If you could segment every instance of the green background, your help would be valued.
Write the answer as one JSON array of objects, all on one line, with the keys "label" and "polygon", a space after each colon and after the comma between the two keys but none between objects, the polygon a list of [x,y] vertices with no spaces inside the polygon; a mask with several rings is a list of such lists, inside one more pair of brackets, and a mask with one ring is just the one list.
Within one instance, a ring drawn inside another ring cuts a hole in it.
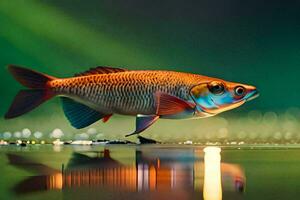
[{"label": "green background", "polygon": [[[269,137],[279,141],[293,139],[298,140],[299,112],[300,103],[299,99],[300,47],[299,2],[275,0],[271,2],[258,0],[247,1],[229,0],[181,1],[177,0],[155,1],[141,1],[137,0],[121,1],[89,1],[69,0],[17,1],[1,0],[0,5],[0,80],[1,99],[0,116],[4,115],[18,90],[22,87],[11,77],[6,68],[6,64],[19,64],[58,77],[69,77],[76,73],[95,66],[118,66],[130,69],[157,69],[172,70],[196,73],[257,86],[261,94],[259,98],[239,108],[214,118],[187,122],[162,120],[144,134],[163,140],[174,138],[206,140],[216,137],[223,131],[225,135],[218,139],[241,138],[259,139],[259,131],[267,132]],[[72,129],[63,114],[58,99],[53,99],[32,112],[16,119],[6,121],[0,118],[0,132],[21,130],[28,127],[33,131],[37,130],[49,133],[55,128],[61,128],[70,138],[83,131]],[[108,133],[104,137],[122,137],[133,130],[134,118],[116,116],[112,121],[104,125],[98,122],[95,126],[98,132]],[[217,128],[211,127],[209,123],[217,124]],[[255,137],[248,136],[255,131]],[[241,133],[247,136],[240,137]]]}]

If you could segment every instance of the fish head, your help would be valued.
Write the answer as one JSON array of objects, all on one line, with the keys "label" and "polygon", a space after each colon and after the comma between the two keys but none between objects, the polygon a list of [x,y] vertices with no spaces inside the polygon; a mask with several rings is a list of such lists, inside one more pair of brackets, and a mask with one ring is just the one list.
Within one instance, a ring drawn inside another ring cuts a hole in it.
[{"label": "fish head", "polygon": [[193,87],[190,92],[192,99],[196,104],[196,114],[206,116],[210,116],[215,115],[222,112],[233,109],[242,105],[246,102],[255,98],[259,96],[258,90],[254,86],[237,83],[230,82],[218,79],[213,79],[200,84]]}]

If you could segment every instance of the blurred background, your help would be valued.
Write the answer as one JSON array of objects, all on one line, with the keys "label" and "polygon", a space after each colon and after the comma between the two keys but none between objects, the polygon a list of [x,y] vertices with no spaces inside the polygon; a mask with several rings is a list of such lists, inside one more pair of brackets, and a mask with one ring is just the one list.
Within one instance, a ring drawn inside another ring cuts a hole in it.
[{"label": "blurred background", "polygon": [[[69,77],[78,72],[84,71],[91,67],[100,66],[118,66],[130,69],[155,69],[172,70],[202,74],[231,81],[255,85],[260,90],[261,96],[239,108],[212,118],[191,121],[161,120],[142,135],[161,141],[178,142],[189,140],[196,142],[241,143],[300,143],[300,105],[299,96],[300,86],[298,82],[300,70],[300,39],[299,10],[300,2],[274,0],[271,5],[268,1],[260,0],[244,1],[232,0],[228,1],[222,0],[183,1],[175,0],[156,1],[122,0],[83,1],[73,0],[7,1],[0,1],[0,83],[1,97],[0,116],[4,115],[18,90],[22,88],[7,71],[6,66],[10,64],[19,64],[58,77]],[[11,120],[0,119],[0,139],[13,140],[20,138],[51,140],[56,138],[73,139],[124,139],[124,135],[134,130],[135,117],[115,116],[107,123],[98,122],[86,129],[78,130],[72,128],[62,112],[60,101],[56,98],[44,104],[35,110],[21,117]]]}]

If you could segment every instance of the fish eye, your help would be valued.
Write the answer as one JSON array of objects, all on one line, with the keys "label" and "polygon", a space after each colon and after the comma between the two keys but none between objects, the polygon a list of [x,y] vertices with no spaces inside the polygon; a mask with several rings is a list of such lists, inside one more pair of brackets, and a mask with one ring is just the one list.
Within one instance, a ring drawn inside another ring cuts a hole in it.
[{"label": "fish eye", "polygon": [[223,84],[224,83],[214,81],[210,83],[209,82],[208,88],[210,92],[216,95],[220,95],[224,93],[225,88]]},{"label": "fish eye", "polygon": [[243,96],[245,93],[246,89],[245,88],[241,86],[237,86],[234,90],[235,94],[238,96]]}]

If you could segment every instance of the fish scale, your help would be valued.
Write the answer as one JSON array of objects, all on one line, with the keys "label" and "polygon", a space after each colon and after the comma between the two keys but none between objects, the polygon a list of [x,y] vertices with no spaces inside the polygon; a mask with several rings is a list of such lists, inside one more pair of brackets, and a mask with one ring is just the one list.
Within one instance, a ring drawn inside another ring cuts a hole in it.
[{"label": "fish scale", "polygon": [[120,72],[107,74],[101,74],[82,76],[64,79],[55,79],[50,84],[51,88],[56,92],[62,95],[74,98],[81,102],[89,101],[89,106],[91,106],[99,111],[110,113],[129,114],[133,115],[140,114],[155,114],[156,110],[156,104],[154,94],[158,91],[167,93],[176,96],[185,100],[189,100],[189,91],[191,87],[206,79],[204,76],[178,72],[162,71],[128,71],[124,72]]}]

